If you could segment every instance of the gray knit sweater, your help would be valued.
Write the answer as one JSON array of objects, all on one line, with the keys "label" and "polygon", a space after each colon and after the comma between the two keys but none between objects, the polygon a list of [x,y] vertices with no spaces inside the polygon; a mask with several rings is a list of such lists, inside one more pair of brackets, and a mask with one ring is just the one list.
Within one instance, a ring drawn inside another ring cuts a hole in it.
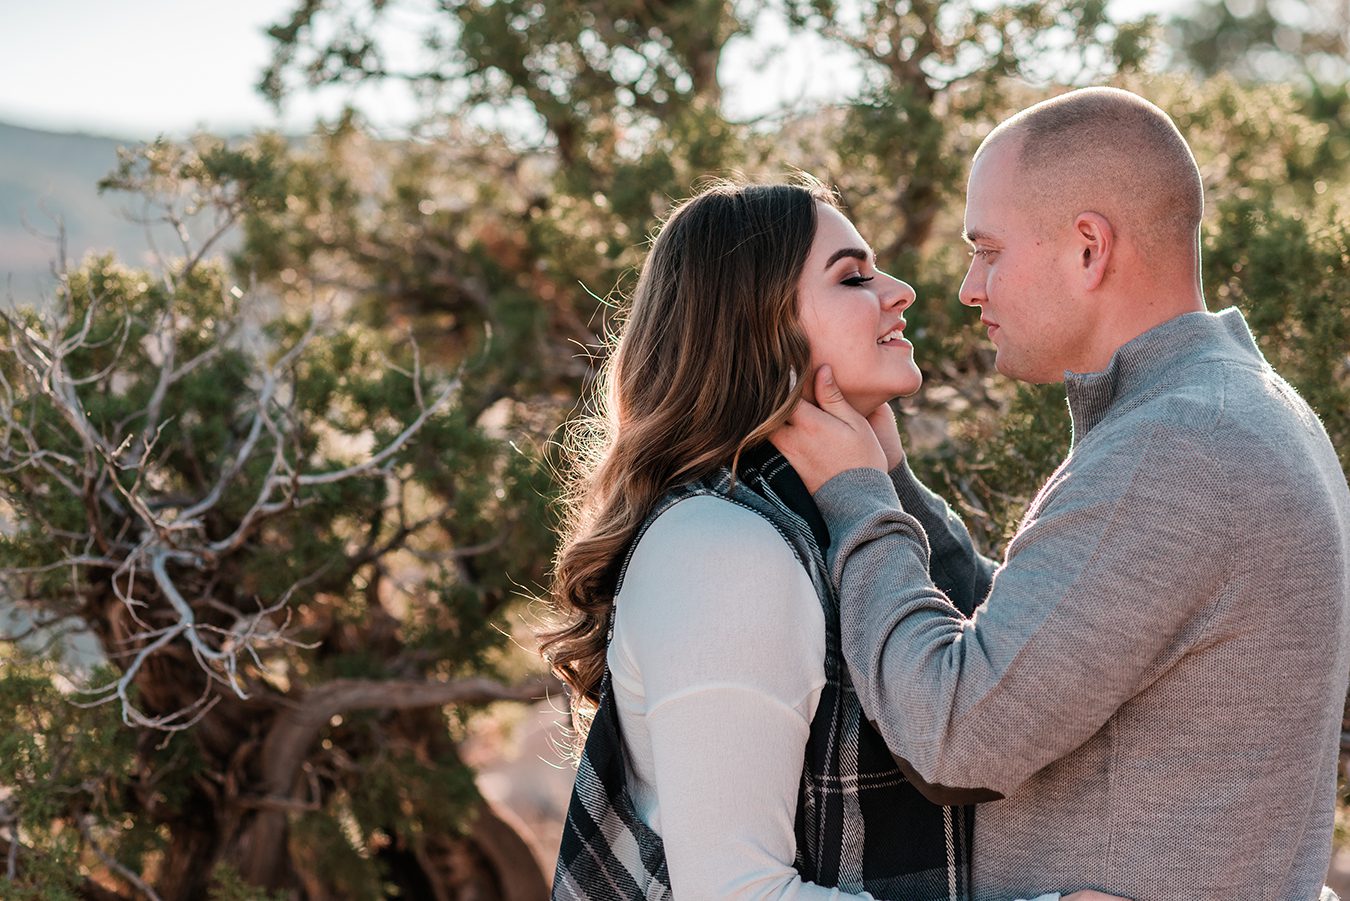
[{"label": "gray knit sweater", "polygon": [[[1350,495],[1328,435],[1303,400],[1265,363],[1238,311],[1183,315],[1125,344],[1104,371],[1066,379],[1074,432],[1072,451],[1035,498],[998,569],[975,555],[960,521],[903,467],[889,478],[874,470],[849,470],[824,485],[815,498],[833,533],[829,564],[840,588],[844,650],[865,711],[877,721],[890,747],[933,783],[997,789],[1006,799],[979,807],[974,843],[976,897],[992,901],[1047,888],[1094,887],[1141,901],[1308,901],[1317,897],[1329,860],[1341,711],[1350,670]],[[928,580],[930,544],[934,562],[992,586],[973,619],[965,619]]]}]

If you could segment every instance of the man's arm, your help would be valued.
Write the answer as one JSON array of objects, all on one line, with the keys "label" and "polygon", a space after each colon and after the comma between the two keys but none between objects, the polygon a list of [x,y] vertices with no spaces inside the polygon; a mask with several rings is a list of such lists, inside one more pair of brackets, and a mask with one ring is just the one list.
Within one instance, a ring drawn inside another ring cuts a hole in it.
[{"label": "man's arm", "polygon": [[1206,424],[1186,422],[1119,437],[1086,455],[1082,446],[1042,492],[973,620],[965,618],[929,579],[929,543],[920,521],[902,509],[884,470],[888,462],[868,421],[847,405],[826,366],[816,374],[816,396],[824,409],[803,402],[772,439],[811,490],[831,532],[830,563],[840,594],[843,650],[862,705],[896,755],[908,760],[927,781],[953,787],[983,786],[1007,795],[1042,767],[1083,744],[1144,684],[1152,668],[1180,656],[1197,637],[1186,629],[1229,571],[1236,534],[1228,473],[1212,463],[1216,449]]},{"label": "man's arm", "polygon": [[890,479],[903,509],[918,520],[927,537],[930,549],[929,575],[933,582],[962,613],[969,615],[987,596],[998,563],[977,552],[967,529],[959,517],[943,499],[924,485],[911,470],[905,460],[890,471]]},{"label": "man's arm", "polygon": [[[1207,453],[1172,434],[1151,436],[1074,466],[1049,491],[1037,516],[1015,537],[986,602],[972,621],[963,617],[928,577],[928,548],[920,522],[900,507],[884,474],[871,469],[850,469],[821,487],[815,499],[832,531],[831,569],[840,591],[844,651],[865,712],[878,723],[889,746],[930,781],[953,786],[984,786],[1008,795],[1033,773],[1087,741],[1140,686],[1151,666],[1179,641],[1198,604],[1211,596],[1224,569],[1218,549],[1232,544],[1215,538],[1215,499],[1228,491],[1221,474],[1206,470]],[[1210,498],[1187,505],[1184,498]]]}]

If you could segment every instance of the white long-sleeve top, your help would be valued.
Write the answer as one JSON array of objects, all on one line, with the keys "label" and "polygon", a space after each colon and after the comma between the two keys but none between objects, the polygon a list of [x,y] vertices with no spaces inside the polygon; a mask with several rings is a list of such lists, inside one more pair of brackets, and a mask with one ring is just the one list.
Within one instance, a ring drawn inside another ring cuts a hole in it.
[{"label": "white long-sleeve top", "polygon": [[635,548],[616,605],[614,631],[608,654],[631,792],[640,817],[662,837],[675,898],[795,901],[841,901],[871,899],[871,894],[849,894],[803,881],[794,868],[796,803],[809,730],[824,683],[825,616],[808,575],[775,529],[758,515],[719,497],[698,496],[679,502],[655,520]]}]

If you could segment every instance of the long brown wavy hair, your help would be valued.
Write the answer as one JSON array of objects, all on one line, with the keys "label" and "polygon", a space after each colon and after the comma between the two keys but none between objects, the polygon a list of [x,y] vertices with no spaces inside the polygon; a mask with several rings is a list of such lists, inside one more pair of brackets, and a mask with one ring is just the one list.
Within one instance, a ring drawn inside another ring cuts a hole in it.
[{"label": "long brown wavy hair", "polygon": [[734,464],[742,451],[762,441],[787,420],[810,374],[810,346],[798,320],[798,284],[816,232],[817,202],[836,205],[833,195],[816,180],[804,176],[799,184],[747,185],[719,182],[679,205],[665,222],[645,262],[614,352],[602,371],[593,414],[574,424],[567,449],[575,462],[564,491],[562,539],[549,592],[558,623],[542,636],[542,651],[556,673],[570,686],[574,722],[582,735],[597,703],[605,662],[607,633],[619,567],[642,522],[668,490]]}]

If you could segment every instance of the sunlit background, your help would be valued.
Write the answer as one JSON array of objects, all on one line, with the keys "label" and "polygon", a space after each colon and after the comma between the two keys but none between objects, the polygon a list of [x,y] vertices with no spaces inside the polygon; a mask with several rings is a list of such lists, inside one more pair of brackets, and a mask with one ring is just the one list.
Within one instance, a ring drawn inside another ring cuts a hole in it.
[{"label": "sunlit background", "polygon": [[[409,91],[397,85],[365,85],[353,93],[332,89],[289,99],[280,113],[270,108],[255,88],[272,51],[265,29],[285,18],[296,4],[282,0],[234,0],[228,3],[185,3],[174,0],[137,0],[131,4],[83,0],[24,3],[6,2],[0,37],[0,122],[56,131],[75,131],[143,141],[161,134],[178,135],[198,129],[227,134],[265,128],[304,132],[317,117],[334,115],[352,99],[374,123],[394,128],[415,119],[420,107]],[[756,34],[734,38],[725,50],[721,80],[728,86],[728,112],[735,117],[752,117],[800,99],[820,99],[848,92],[858,78],[848,58],[807,34],[787,35],[765,18]],[[1187,9],[1186,0],[1114,0],[1108,5],[1114,19],[1132,19],[1152,12],[1164,20]],[[400,41],[410,58],[422,53],[412,31],[389,28],[387,40]]]},{"label": "sunlit background", "polygon": [[[90,662],[150,653],[147,634],[56,635],[74,651],[69,669],[3,635],[44,618],[119,617],[118,602],[69,610],[57,604],[79,581],[6,595],[30,564],[46,571],[55,545],[83,541],[89,504],[53,504],[84,478],[31,481],[23,453],[0,458],[0,539],[0,595],[0,736],[35,750],[27,770],[0,752],[0,881],[19,798],[37,812],[23,825],[29,846],[70,855],[47,880],[85,877],[130,899],[141,877],[186,898],[255,901],[230,866],[257,864],[256,884],[289,883],[250,859],[281,853],[312,899],[423,898],[465,851],[446,824],[488,799],[543,882],[556,848],[572,774],[559,752],[562,699],[526,706],[508,700],[482,711],[484,697],[537,699],[544,675],[531,630],[556,537],[550,517],[563,423],[585,408],[605,343],[658,219],[710,172],[773,178],[797,166],[829,179],[885,265],[919,289],[909,329],[928,380],[900,409],[910,462],[959,505],[980,546],[997,554],[1032,494],[1062,457],[1068,436],[1063,392],[1017,387],[994,373],[991,350],[954,294],[968,260],[960,236],[966,161],[993,122],[1063,86],[1107,78],[1149,94],[1177,119],[1200,161],[1207,194],[1205,289],[1212,307],[1240,306],[1273,363],[1310,401],[1350,463],[1350,0],[1045,0],[1007,6],[974,0],[889,5],[881,0],[577,0],[229,0],[0,0],[0,309],[72,310],[195,335],[206,358],[239,323],[250,367],[262,332],[279,348],[305,330],[295,324],[320,307],[333,325],[289,377],[298,406],[275,419],[324,438],[293,466],[325,468],[328,453],[364,455],[421,409],[406,377],[419,369],[470,381],[395,469],[397,495],[313,493],[209,576],[183,569],[208,630],[229,631],[359,546],[374,556],[286,607],[307,643],[269,646],[249,676],[272,707],[247,707],[227,698],[191,739],[125,729],[115,707],[77,708],[63,700]],[[169,398],[163,453],[125,468],[158,512],[240,476],[233,454],[275,396],[253,397],[273,375],[238,375],[209,360]],[[263,739],[334,682],[359,677],[445,686],[462,676],[496,687],[472,700],[338,712],[316,725],[302,785],[282,800],[256,780]],[[139,387],[170,365],[148,338],[127,355],[140,369],[110,365],[77,385],[99,422],[138,422]],[[348,35],[378,43],[390,80],[333,67],[331,84],[306,84],[305,67]],[[279,45],[267,32],[307,6],[321,12],[293,46],[274,108],[259,87]],[[949,53],[888,69],[890,49],[918,39],[886,18],[899,6]],[[657,22],[607,57],[587,84],[592,24]],[[517,14],[488,47],[456,44],[455,24],[505,7]],[[11,335],[0,329],[0,428],[15,404]],[[182,647],[180,664],[144,681],[176,692],[205,678]],[[292,821],[291,843],[249,843],[247,830],[283,810]],[[782,10],[794,5],[854,17],[828,38],[823,13],[792,30]],[[711,8],[742,29],[722,45],[700,17]],[[176,820],[159,785],[174,785],[201,815]],[[201,737],[210,778],[181,763],[178,750]],[[714,48],[718,69],[696,89],[689,58]],[[240,487],[242,501],[213,528],[228,534],[256,495]],[[541,44],[571,55],[571,69],[549,54],[502,74]],[[1350,850],[1342,851],[1330,879],[1350,888]],[[150,616],[180,616],[142,585]],[[129,535],[142,528],[113,506],[102,512]],[[414,860],[407,850],[427,835],[447,841]],[[70,755],[64,773],[42,769],[57,745]],[[87,413],[47,417],[54,436]],[[122,153],[127,164],[109,191],[98,190]],[[33,411],[51,411],[40,386],[28,385]],[[193,254],[222,221],[211,255]],[[185,317],[187,327],[158,313],[161,301]],[[965,21],[1000,18],[994,27],[964,31]],[[1121,26],[1152,15],[1158,29]],[[47,528],[59,514],[79,528]],[[574,9],[598,16],[577,27]]]}]

